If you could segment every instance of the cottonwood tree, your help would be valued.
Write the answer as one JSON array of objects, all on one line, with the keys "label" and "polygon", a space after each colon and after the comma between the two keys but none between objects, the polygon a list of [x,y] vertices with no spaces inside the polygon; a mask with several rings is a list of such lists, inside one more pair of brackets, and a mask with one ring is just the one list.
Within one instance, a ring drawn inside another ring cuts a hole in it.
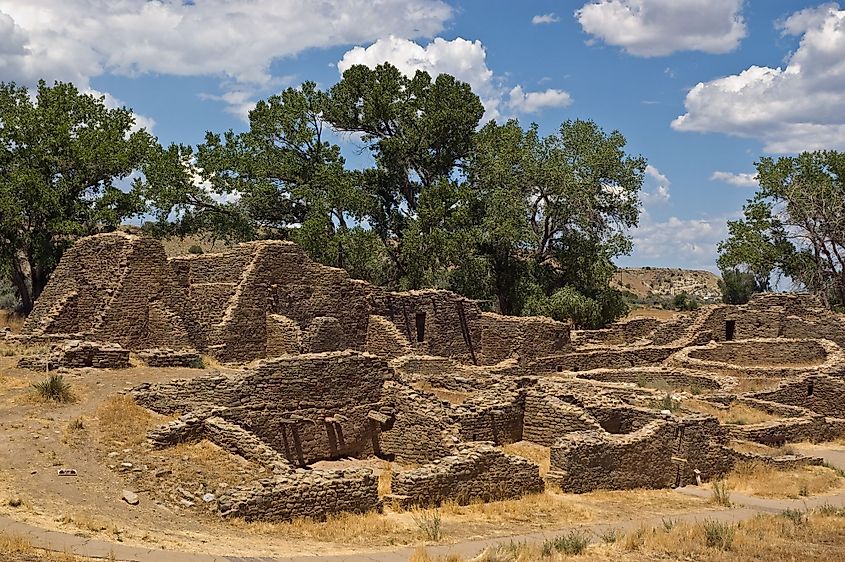
[{"label": "cottonwood tree", "polygon": [[125,108],[110,109],[105,106],[104,99],[80,92],[72,84],[56,83],[52,87],[41,81],[32,98],[26,89],[13,83],[0,83],[0,271],[8,272],[25,311],[31,310],[65,249],[77,237],[115,228],[125,219],[143,212],[143,202],[134,190],[118,187],[117,183],[142,170],[149,153],[158,143],[144,130],[133,130],[135,122],[132,112]]},{"label": "cottonwood tree", "polygon": [[625,154],[625,138],[617,131],[605,133],[594,122],[580,120],[563,122],[557,134],[541,137],[535,124],[524,130],[513,120],[501,125],[491,122],[478,132],[475,150],[469,164],[469,178],[480,201],[482,218],[478,250],[489,262],[498,309],[506,314],[525,312],[572,318],[584,326],[601,325],[625,312],[621,294],[608,288],[614,268],[612,259],[631,250],[631,241],[625,230],[636,225],[639,217],[639,192],[642,186],[646,163],[645,158]]},{"label": "cottonwood tree", "polygon": [[744,218],[728,223],[729,237],[720,244],[719,267],[738,267],[753,274],[759,286],[768,287],[768,278],[782,274],[817,294],[829,306],[842,306],[845,302],[845,154],[834,151],[804,152],[797,157],[763,158],[756,164],[760,187],[754,197],[744,206]]}]

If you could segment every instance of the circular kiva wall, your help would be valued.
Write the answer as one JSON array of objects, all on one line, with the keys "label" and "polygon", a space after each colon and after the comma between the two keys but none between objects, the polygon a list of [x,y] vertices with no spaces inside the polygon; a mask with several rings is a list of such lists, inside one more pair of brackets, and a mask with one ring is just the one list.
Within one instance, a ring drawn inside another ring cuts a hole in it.
[{"label": "circular kiva wall", "polygon": [[740,374],[773,377],[795,375],[803,372],[822,370],[843,362],[843,352],[836,344],[828,340],[816,339],[799,339],[771,338],[769,339],[755,339],[721,342],[712,342],[703,346],[687,347],[670,357],[670,364],[696,370],[729,375]]}]

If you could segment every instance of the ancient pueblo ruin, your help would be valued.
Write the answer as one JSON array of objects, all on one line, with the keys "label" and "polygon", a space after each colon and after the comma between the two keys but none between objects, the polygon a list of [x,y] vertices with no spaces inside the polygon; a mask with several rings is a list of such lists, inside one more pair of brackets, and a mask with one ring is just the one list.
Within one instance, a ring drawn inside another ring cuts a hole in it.
[{"label": "ancient pueblo ruin", "polygon": [[[51,344],[51,352],[23,358],[19,366],[37,371],[84,367],[119,369],[129,366],[130,352],[150,367],[198,366],[203,354],[238,369],[224,373],[198,368],[194,377],[139,385],[126,392],[152,412],[182,415],[148,433],[149,442],[160,448],[206,439],[229,452],[265,466],[267,478],[232,488],[215,500],[220,516],[276,521],[379,509],[385,502],[424,506],[515,498],[553,485],[575,494],[599,489],[666,488],[711,481],[747,459],[786,467],[822,462],[802,455],[768,456],[735,450],[730,443],[744,441],[775,445],[797,440],[823,441],[845,433],[845,317],[823,310],[811,296],[792,294],[762,294],[743,306],[711,305],[666,321],[644,318],[620,322],[604,330],[576,331],[569,324],[537,317],[508,317],[481,311],[476,303],[444,290],[389,292],[313,262],[293,243],[266,241],[241,244],[222,253],[167,258],[159,241],[120,232],[82,239],[67,252],[20,334],[6,337]],[[406,465],[393,477],[389,493],[379,495],[377,476],[368,468],[315,469],[320,461],[374,457]],[[718,411],[740,404],[769,414],[768,422],[724,425],[715,417],[687,407],[687,397]],[[551,468],[542,478],[536,463],[502,452],[502,445],[524,440],[550,448]]]}]

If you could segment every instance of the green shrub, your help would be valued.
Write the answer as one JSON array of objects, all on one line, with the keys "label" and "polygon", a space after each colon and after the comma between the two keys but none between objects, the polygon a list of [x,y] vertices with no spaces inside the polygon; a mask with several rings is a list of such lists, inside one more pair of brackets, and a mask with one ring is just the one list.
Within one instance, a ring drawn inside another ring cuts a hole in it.
[{"label": "green shrub", "polygon": [[580,554],[586,549],[589,544],[589,539],[584,535],[575,531],[570,531],[568,534],[562,535],[550,540],[545,541],[542,548],[542,556],[549,557],[556,553],[571,555],[576,555]]},{"label": "green shrub", "polygon": [[69,383],[65,381],[62,375],[53,374],[43,381],[32,385],[39,397],[46,400],[64,403],[73,401],[74,397]]},{"label": "green shrub", "polygon": [[413,520],[417,526],[422,532],[425,538],[430,541],[439,541],[442,537],[442,516],[439,510],[425,511],[420,510],[412,515]]},{"label": "green shrub", "polygon": [[802,526],[806,521],[806,515],[802,511],[795,509],[789,508],[785,510],[779,514],[793,522],[797,526]]},{"label": "green shrub", "polygon": [[712,495],[712,501],[718,505],[725,507],[729,507],[733,504],[730,499],[731,494],[726,481],[724,480],[719,480],[712,483],[713,490]]},{"label": "green shrub", "polygon": [[704,520],[704,528],[706,543],[708,547],[715,548],[726,551],[731,550],[733,543],[735,533],[735,529],[734,525],[711,520]]},{"label": "green shrub", "polygon": [[203,254],[204,252],[202,248],[199,245],[196,244],[192,245],[188,248],[188,253],[191,254]]}]

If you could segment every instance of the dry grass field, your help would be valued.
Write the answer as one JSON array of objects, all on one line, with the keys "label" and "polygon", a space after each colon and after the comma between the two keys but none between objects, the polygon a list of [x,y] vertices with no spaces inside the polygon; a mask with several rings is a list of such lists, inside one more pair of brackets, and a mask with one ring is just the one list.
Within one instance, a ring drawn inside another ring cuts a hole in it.
[{"label": "dry grass field", "polygon": [[660,528],[643,527],[626,533],[607,531],[598,536],[583,534],[577,532],[567,533],[539,544],[511,543],[488,549],[471,559],[452,556],[444,558],[431,556],[422,548],[411,558],[411,562],[515,562],[581,560],[593,562],[676,560],[710,562],[761,562],[833,561],[845,559],[845,509],[825,507],[811,512],[787,511],[778,515],[762,515],[750,520],[733,523],[708,520],[697,523],[678,523],[666,518]]}]

